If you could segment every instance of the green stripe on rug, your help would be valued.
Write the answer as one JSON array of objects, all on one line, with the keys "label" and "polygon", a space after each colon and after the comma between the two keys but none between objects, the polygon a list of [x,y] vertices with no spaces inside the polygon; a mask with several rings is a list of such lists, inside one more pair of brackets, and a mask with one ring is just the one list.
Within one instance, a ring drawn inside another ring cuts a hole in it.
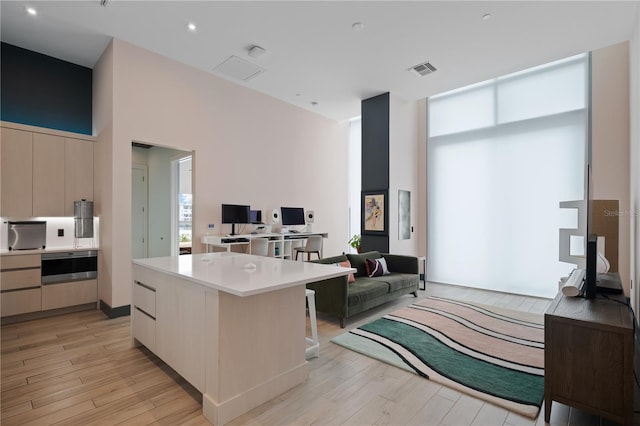
[{"label": "green stripe on rug", "polygon": [[423,362],[438,373],[466,386],[507,400],[530,405],[540,406],[543,397],[544,383],[543,377],[512,370],[492,363],[477,359],[457,351],[442,343],[432,336],[412,326],[385,318],[381,318],[372,322],[360,327],[360,329],[382,336],[402,346],[411,352]]}]

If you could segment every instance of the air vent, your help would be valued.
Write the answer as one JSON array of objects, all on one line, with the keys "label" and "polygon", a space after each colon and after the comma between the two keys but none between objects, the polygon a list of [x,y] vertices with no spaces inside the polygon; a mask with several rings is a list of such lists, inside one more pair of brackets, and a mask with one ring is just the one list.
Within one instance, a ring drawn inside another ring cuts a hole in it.
[{"label": "air vent", "polygon": [[248,81],[267,70],[265,69],[253,64],[233,55],[216,67],[213,70],[233,78],[245,81]]},{"label": "air vent", "polygon": [[411,70],[418,74],[420,76],[424,76],[432,73],[436,71],[437,70],[433,65],[428,62],[423,62],[425,63],[422,63],[412,67]]}]

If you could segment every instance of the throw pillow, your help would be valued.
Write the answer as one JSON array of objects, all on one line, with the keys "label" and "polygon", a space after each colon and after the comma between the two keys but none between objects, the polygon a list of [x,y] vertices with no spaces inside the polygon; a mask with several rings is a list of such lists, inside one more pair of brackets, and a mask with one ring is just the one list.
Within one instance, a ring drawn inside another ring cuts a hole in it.
[{"label": "throw pillow", "polygon": [[367,276],[366,259],[373,259],[382,258],[381,254],[377,251],[368,252],[359,254],[354,254],[348,253],[346,255],[351,264],[357,271],[354,276]]},{"label": "throw pillow", "polygon": [[367,275],[370,277],[380,276],[389,274],[388,267],[387,269],[386,261],[383,257],[379,259],[366,259]]},{"label": "throw pillow", "polygon": [[[346,260],[335,264],[337,265],[336,266],[351,268],[351,262],[350,264],[349,260]],[[355,278],[353,273],[350,273],[348,277],[348,283],[352,283],[355,282]]]}]

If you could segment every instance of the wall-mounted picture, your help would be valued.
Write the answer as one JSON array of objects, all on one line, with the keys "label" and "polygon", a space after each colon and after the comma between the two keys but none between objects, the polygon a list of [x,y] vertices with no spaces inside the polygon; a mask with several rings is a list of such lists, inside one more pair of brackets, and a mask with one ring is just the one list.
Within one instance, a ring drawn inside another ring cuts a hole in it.
[{"label": "wall-mounted picture", "polygon": [[402,190],[398,190],[398,231],[399,239],[402,240],[410,239],[411,218],[410,203],[410,191]]},{"label": "wall-mounted picture", "polygon": [[387,191],[363,191],[362,196],[362,221],[361,228],[363,234],[381,234],[386,235],[388,231],[387,204]]}]

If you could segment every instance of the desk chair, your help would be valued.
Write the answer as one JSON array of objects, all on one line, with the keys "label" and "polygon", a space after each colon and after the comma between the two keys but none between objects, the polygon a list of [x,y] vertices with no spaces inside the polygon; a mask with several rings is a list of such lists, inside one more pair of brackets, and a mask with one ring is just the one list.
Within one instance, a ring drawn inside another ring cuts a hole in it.
[{"label": "desk chair", "polygon": [[320,257],[320,253],[322,246],[322,236],[318,235],[315,235],[308,237],[305,246],[301,247],[294,247],[295,255],[295,260],[298,260],[298,253],[307,253],[307,261],[309,261],[311,253],[316,253],[319,259]]},{"label": "desk chair", "polygon": [[255,238],[250,240],[250,253],[253,255],[264,256],[268,256],[268,246],[269,240],[266,238]]}]

